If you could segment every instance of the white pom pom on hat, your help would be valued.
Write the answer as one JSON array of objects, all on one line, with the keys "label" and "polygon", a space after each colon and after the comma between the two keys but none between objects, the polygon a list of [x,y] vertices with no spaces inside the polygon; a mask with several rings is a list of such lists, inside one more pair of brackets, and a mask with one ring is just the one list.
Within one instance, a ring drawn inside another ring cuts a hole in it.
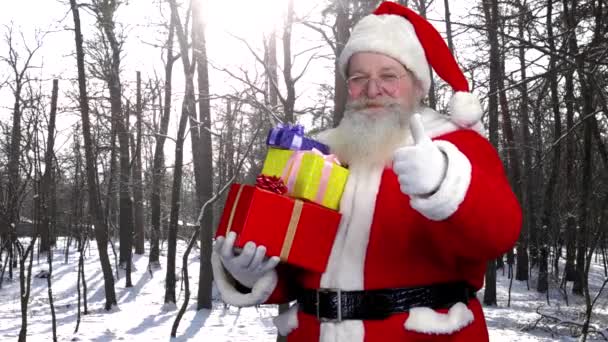
[{"label": "white pom pom on hat", "polygon": [[481,119],[483,112],[481,105],[477,96],[470,92],[456,91],[449,101],[448,110],[451,115],[451,119],[460,126],[467,127],[471,127]]},{"label": "white pom pom on hat", "polygon": [[385,1],[373,13],[361,19],[353,29],[352,33],[341,54],[338,61],[340,71],[346,77],[348,63],[351,56],[358,52],[375,52],[387,55],[401,62],[406,68],[412,72],[421,83],[426,94],[430,86],[429,67],[432,67],[436,74],[452,87],[454,94],[450,100],[448,108],[451,120],[462,127],[471,127],[480,121],[483,112],[478,98],[470,92],[468,82],[442,37],[430,22],[408,8],[393,2]]}]

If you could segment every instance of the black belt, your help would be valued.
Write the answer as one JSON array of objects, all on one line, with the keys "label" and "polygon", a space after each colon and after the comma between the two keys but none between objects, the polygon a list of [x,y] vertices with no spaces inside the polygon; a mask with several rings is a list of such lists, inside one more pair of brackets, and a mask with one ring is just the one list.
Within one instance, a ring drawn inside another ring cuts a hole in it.
[{"label": "black belt", "polygon": [[384,319],[392,314],[406,312],[415,307],[429,307],[434,309],[447,308],[458,302],[468,303],[469,299],[475,298],[475,290],[465,282],[456,282],[437,284],[428,286],[357,291],[344,291],[337,289],[302,289],[297,296],[300,311],[316,316],[321,321],[339,321],[351,319],[362,320]]}]

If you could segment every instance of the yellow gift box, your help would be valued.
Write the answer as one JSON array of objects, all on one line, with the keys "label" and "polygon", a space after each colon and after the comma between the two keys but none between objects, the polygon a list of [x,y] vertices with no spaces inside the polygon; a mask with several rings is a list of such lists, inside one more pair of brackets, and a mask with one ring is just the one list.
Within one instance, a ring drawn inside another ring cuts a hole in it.
[{"label": "yellow gift box", "polygon": [[340,165],[334,155],[324,155],[320,152],[315,150],[298,151],[269,148],[262,171],[262,175],[282,177],[288,187],[288,196],[309,200],[331,209],[338,210],[341,197],[350,171]]}]

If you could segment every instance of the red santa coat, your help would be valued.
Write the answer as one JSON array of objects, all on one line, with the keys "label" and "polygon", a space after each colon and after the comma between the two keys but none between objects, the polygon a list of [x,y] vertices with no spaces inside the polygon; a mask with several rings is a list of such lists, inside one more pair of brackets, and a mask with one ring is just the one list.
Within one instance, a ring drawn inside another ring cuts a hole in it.
[{"label": "red santa coat", "polygon": [[[345,291],[420,286],[456,281],[467,281],[477,289],[482,288],[486,262],[502,254],[514,245],[521,227],[521,209],[507,181],[502,163],[495,150],[485,138],[473,130],[463,130],[432,111],[427,111],[423,116],[425,128],[441,150],[446,154],[448,161],[446,176],[438,191],[430,197],[409,197],[400,191],[397,177],[390,167],[351,165],[349,177],[341,202],[340,210],[343,215],[325,273],[321,274],[301,270],[282,265],[258,281],[250,294],[239,294],[231,285],[230,280],[221,270],[218,258],[214,255],[214,272],[220,293],[226,302],[236,305],[249,305],[259,303],[283,303],[294,300],[296,288],[339,288]],[[459,303],[448,309],[414,308],[409,313],[395,314],[384,320],[328,322],[320,323],[314,316],[298,311],[296,305],[274,320],[281,334],[289,334],[289,342],[319,341],[326,342],[435,341],[488,341],[488,334],[481,306],[476,298],[467,304]]]}]

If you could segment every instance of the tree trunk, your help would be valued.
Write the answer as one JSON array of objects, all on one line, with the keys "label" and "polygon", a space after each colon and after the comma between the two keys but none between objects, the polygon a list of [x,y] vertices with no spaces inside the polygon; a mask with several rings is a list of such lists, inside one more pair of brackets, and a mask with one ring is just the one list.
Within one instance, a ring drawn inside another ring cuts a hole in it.
[{"label": "tree trunk", "polygon": [[57,107],[58,87],[58,80],[54,79],[53,84],[51,102],[51,109],[49,115],[49,122],[47,144],[44,161],[45,165],[45,171],[42,180],[42,214],[42,226],[40,232],[41,241],[40,244],[40,252],[50,252],[51,219],[50,206],[51,197],[52,175],[54,148],[55,127]]},{"label": "tree trunk", "polygon": [[350,0],[339,0],[335,1],[336,7],[336,19],[334,24],[335,28],[335,53],[334,78],[334,99],[333,122],[333,127],[336,127],[342,119],[348,94],[345,80],[341,74],[338,65],[338,58],[342,52],[344,47],[350,36],[351,21],[349,19],[349,14]]},{"label": "tree trunk", "polygon": [[[575,272],[576,274],[574,281],[572,292],[576,294],[582,295],[585,281],[585,260],[588,243],[588,219],[591,188],[592,164],[592,147],[591,143],[592,135],[592,120],[585,120],[583,134],[583,152],[584,150],[581,190],[581,199],[579,203],[577,244]],[[579,80],[583,103],[583,110],[582,117],[585,117],[594,112],[593,105],[593,95],[591,86],[584,71],[584,56],[579,53],[575,35],[570,35],[568,43],[569,47],[569,53],[575,56],[576,67]],[[575,32],[576,28],[576,22],[575,15],[577,8],[576,0],[572,0],[570,5],[567,0],[564,0],[564,14],[566,21],[566,27],[571,32]]]},{"label": "tree trunk", "polygon": [[51,102],[51,109],[49,115],[49,122],[47,144],[44,161],[45,165],[45,170],[42,181],[42,210],[41,214],[42,218],[41,241],[40,250],[47,252],[47,260],[49,267],[49,273],[47,279],[47,283],[52,325],[53,341],[57,341],[56,330],[56,322],[55,309],[53,301],[52,288],[52,271],[53,253],[50,247],[51,223],[50,203],[51,199],[52,176],[54,148],[55,127],[57,107],[58,87],[58,81],[56,78],[53,83]]},{"label": "tree trunk", "polygon": [[[492,12],[490,6],[490,0],[484,0],[482,2],[485,18],[485,22],[487,29],[488,39],[490,46],[490,59],[489,102],[488,110],[489,118],[489,139],[492,145],[499,150],[498,123],[498,99],[497,94],[498,86],[498,82],[500,75],[500,62],[497,21],[496,14]],[[496,270],[494,261],[488,262],[485,277],[485,281],[484,304],[489,305],[495,305],[497,301],[496,298]]]},{"label": "tree trunk", "polygon": [[[573,162],[566,163],[566,175],[565,179],[566,185],[566,207],[568,211],[566,221],[566,261],[564,275],[566,281],[574,281],[576,277],[575,267],[576,245],[576,238],[577,232],[576,228],[575,215],[572,211],[575,206],[576,187],[575,166]],[[566,91],[565,97],[566,111],[566,127],[568,132],[572,132],[574,125],[574,103],[575,105],[573,74],[573,70],[568,70],[565,75]],[[566,138],[566,150],[568,160],[575,160],[578,156],[574,134],[568,134]]]},{"label": "tree trunk", "polygon": [[283,33],[282,41],[283,43],[283,76],[287,92],[287,96],[283,102],[285,122],[295,123],[294,110],[296,97],[295,96],[295,81],[292,76],[292,55],[291,48],[292,30],[294,19],[294,0],[288,0],[287,11]]},{"label": "tree trunk", "polygon": [[144,219],[143,196],[142,163],[141,150],[142,152],[142,110],[143,112],[141,94],[141,73],[137,70],[137,101],[136,106],[137,124],[136,122],[137,139],[135,145],[135,153],[133,167],[133,196],[135,201],[134,206],[134,214],[135,232],[134,236],[135,242],[135,254],[143,255],[145,251],[145,238]]},{"label": "tree trunk", "polygon": [[276,27],[274,27],[270,34],[267,40],[265,55],[266,71],[265,87],[267,103],[271,105],[272,110],[276,110],[276,107],[278,103],[278,80],[277,67],[278,69],[277,61],[276,32]]},{"label": "tree trunk", "polygon": [[91,137],[88,98],[86,88],[86,78],[84,64],[84,56],[80,23],[79,11],[75,0],[70,0],[71,9],[73,16],[75,27],[75,38],[78,73],[79,96],[83,130],[83,135],[85,146],[85,153],[88,191],[89,195],[89,209],[93,218],[96,239],[104,280],[104,287],[106,300],[105,309],[110,310],[113,306],[117,304],[114,286],[114,281],[111,266],[107,252],[108,240],[107,231],[108,231],[99,196],[98,187],[96,180],[97,169],[93,151],[93,143]]},{"label": "tree trunk", "polygon": [[[199,123],[198,128],[200,140],[198,145],[201,170],[200,174],[201,178],[200,190],[201,205],[213,197],[213,155],[211,133],[211,116],[209,92],[209,81],[207,57],[205,27],[202,17],[201,4],[200,0],[194,2],[193,13],[193,39],[194,55],[197,65],[199,100]],[[212,287],[213,275],[210,261],[213,241],[213,211],[210,207],[202,218],[201,222],[197,222],[201,229],[199,238],[201,247],[197,309],[212,309]]]},{"label": "tree trunk", "polygon": [[117,226],[116,219],[116,214],[118,207],[116,185],[116,176],[118,168],[117,157],[117,146],[116,142],[117,136],[117,130],[113,119],[111,123],[110,152],[110,156],[109,167],[106,198],[106,206],[105,211],[107,219],[110,225],[112,235],[116,233],[113,228]]},{"label": "tree trunk", "polygon": [[195,113],[194,90],[193,81],[194,69],[194,65],[189,63],[188,56],[188,47],[185,32],[180,20],[176,4],[174,0],[169,0],[172,18],[175,22],[175,27],[180,47],[181,57],[183,63],[185,75],[185,93],[182,105],[182,111],[179,123],[176,141],[174,175],[172,191],[168,243],[167,271],[166,276],[165,303],[176,303],[175,289],[176,281],[175,272],[177,232],[179,216],[182,181],[183,169],[183,149],[185,137],[185,132],[188,121]]},{"label": "tree trunk", "polygon": [[[176,253],[177,233],[179,216],[183,169],[183,155],[184,135],[189,115],[189,111],[194,109],[194,103],[184,100],[182,107],[182,113],[180,119],[176,143],[174,176],[171,195],[171,205],[169,229],[168,240],[167,270],[166,274],[165,291],[165,303],[176,303],[175,289],[176,283],[175,267],[176,261]],[[191,88],[185,91],[194,93]]]},{"label": "tree trunk", "polygon": [[[428,93],[428,104],[430,108],[436,109],[437,105],[435,86],[432,68],[429,68],[430,85]],[[418,11],[421,16],[426,19],[427,17],[427,6],[433,1],[423,0],[417,0],[415,3]]]},{"label": "tree trunk", "polygon": [[[497,80],[498,94],[502,116],[502,130],[504,135],[505,147],[508,163],[508,172],[510,181],[516,195],[521,202],[523,192],[521,184],[520,154],[515,141],[514,130],[504,84],[505,76],[505,62],[504,49],[499,55],[499,70]],[[528,253],[527,249],[528,241],[528,227],[524,221],[517,247],[517,259],[516,280],[528,280]],[[498,3],[495,1],[491,1],[491,11],[497,30],[499,18]],[[522,111],[527,117],[527,103],[523,103]]]},{"label": "tree trunk", "polygon": [[449,0],[444,0],[445,19],[446,23],[446,35],[448,47],[451,53],[454,54],[454,50],[451,23],[449,4]]},{"label": "tree trunk", "polygon": [[164,171],[164,145],[167,133],[171,110],[171,105],[172,97],[171,93],[172,87],[172,69],[175,60],[173,56],[173,46],[175,26],[175,21],[171,15],[168,38],[166,44],[167,53],[165,69],[164,94],[164,105],[161,110],[160,128],[156,135],[156,141],[152,173],[151,208],[151,223],[152,227],[150,240],[150,248],[149,265],[159,267],[159,243],[161,232],[161,185],[163,181]]},{"label": "tree trunk", "polygon": [[122,88],[120,76],[121,49],[114,30],[114,15],[120,3],[108,0],[104,0],[100,5],[98,16],[98,20],[110,46],[111,60],[109,75],[107,75],[107,80],[110,97],[110,103],[112,116],[117,132],[119,142],[120,156],[119,162],[120,166],[119,200],[120,212],[120,264],[125,263],[127,267],[126,282],[126,287],[132,287],[131,279],[130,266],[132,255],[133,223],[133,207],[130,188],[131,180],[130,174],[129,131],[125,123],[125,114],[122,107]]},{"label": "tree trunk", "polygon": [[235,174],[235,151],[234,142],[235,120],[235,115],[237,111],[238,105],[232,106],[232,101],[229,97],[226,101],[226,115],[224,120],[225,124],[225,134],[222,136],[221,143],[222,148],[220,149],[221,153],[219,157],[221,157],[218,168],[221,170],[220,175],[219,184],[224,184]]},{"label": "tree trunk", "polygon": [[22,88],[21,79],[16,76],[14,95],[15,99],[13,111],[10,146],[7,167],[9,181],[7,185],[8,195],[6,213],[6,221],[9,226],[8,228],[9,232],[6,239],[10,241],[9,246],[9,278],[13,280],[13,267],[16,262],[14,243],[17,241],[16,227],[20,220],[19,213],[20,200],[19,191],[21,183],[19,164],[21,153],[21,92]]},{"label": "tree trunk", "polygon": [[[557,142],[561,135],[561,115],[559,105],[559,99],[557,75],[555,56],[556,52],[553,30],[552,14],[553,4],[553,0],[549,0],[547,7],[547,27],[549,48],[552,56],[549,61],[549,77],[551,97],[551,102],[554,119],[554,155],[550,177],[547,186],[545,194],[541,236],[547,236],[549,230],[556,232],[554,236],[559,236],[560,229],[559,224],[559,220],[554,219],[557,215],[555,208],[554,197],[555,188],[557,184],[561,162],[561,145]],[[541,256],[539,271],[539,277],[537,289],[540,293],[548,290],[548,241],[543,241],[540,252]],[[556,259],[558,254],[556,250]]]},{"label": "tree trunk", "polygon": [[[31,277],[33,257],[33,250],[36,240],[37,235],[35,234],[25,252],[20,257],[20,293],[21,315],[22,320],[21,327],[18,339],[19,342],[25,342],[27,334],[27,320],[28,314],[27,310],[31,291]],[[26,265],[28,260],[29,257],[29,265]]]},{"label": "tree trunk", "polygon": [[[498,92],[498,96],[502,113],[502,125],[504,149],[504,157],[506,160],[508,174],[510,181],[515,193],[522,204],[523,191],[521,184],[522,179],[519,164],[520,160],[519,153],[515,146],[513,130],[510,111],[504,88],[505,72],[505,52],[503,47],[501,53],[497,36],[495,41],[498,58],[498,65],[496,74],[497,82],[496,91]],[[517,259],[516,280],[527,280],[528,268],[528,256],[527,252],[528,232],[528,224],[524,222],[517,245]],[[499,28],[504,31],[504,25],[499,25],[500,16],[497,1],[489,1],[487,15],[491,14],[497,33]],[[508,261],[513,262],[512,255],[508,255]],[[512,263],[509,263],[509,271],[511,274],[511,269]],[[525,107],[525,111],[527,117],[527,107]],[[503,38],[503,46],[506,45]],[[527,102],[523,105],[527,106]]]},{"label": "tree trunk", "polygon": [[491,4],[492,0],[483,0],[482,2],[490,49],[489,70],[490,68],[489,91],[488,97],[489,99],[488,111],[489,117],[489,139],[492,145],[499,151],[498,120],[498,80],[500,76],[500,57],[498,35],[497,13],[494,13]]},{"label": "tree trunk", "polygon": [[[540,188],[534,180],[535,172],[532,166],[532,157],[530,148],[523,148],[523,156],[525,175],[523,179],[517,176],[519,167],[519,158],[515,155],[517,147],[514,141],[514,137],[507,128],[505,131],[509,144],[509,150],[513,150],[513,155],[510,163],[514,172],[512,182],[519,182],[523,180],[522,188],[520,193],[524,200],[524,226],[528,233],[526,245],[529,245],[529,255],[532,268],[538,263],[538,237],[535,217],[537,212],[535,205],[535,194]],[[521,98],[520,112],[523,146],[531,146],[532,142],[529,124],[530,122],[529,109],[528,105],[529,101],[527,82],[521,82],[520,88]],[[525,4],[520,4],[518,19],[518,37],[523,42],[525,38],[524,33],[526,29],[525,24],[528,9]],[[523,44],[519,44],[518,51],[521,79],[527,80],[526,69],[525,48]],[[527,262],[525,267],[518,264],[516,279],[521,280],[527,280],[527,277],[523,278],[523,272],[528,273]]]}]

